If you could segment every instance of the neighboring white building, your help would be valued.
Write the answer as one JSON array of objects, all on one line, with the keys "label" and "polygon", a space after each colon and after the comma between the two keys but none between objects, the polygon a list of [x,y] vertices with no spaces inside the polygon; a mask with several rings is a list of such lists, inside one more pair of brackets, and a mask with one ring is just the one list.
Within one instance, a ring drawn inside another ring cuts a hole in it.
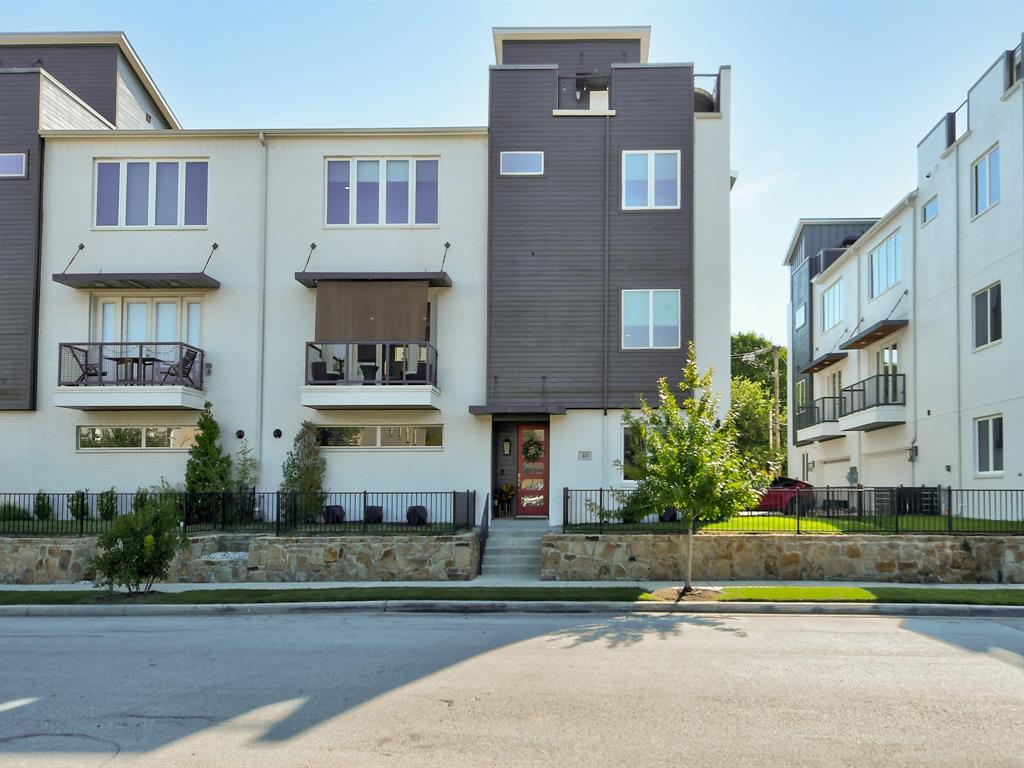
[{"label": "neighboring white building", "polygon": [[[800,220],[786,262],[794,274],[790,352],[791,474],[819,486],[943,485],[964,488],[1012,488],[1024,484],[1024,189],[1024,99],[1021,82],[1021,47],[1000,57],[972,87],[962,107],[946,116],[918,145],[918,187],[880,220]],[[819,250],[810,254],[800,247],[812,232]],[[810,280],[809,304],[800,292],[805,278]],[[807,327],[810,331],[810,355],[804,350]]]}]

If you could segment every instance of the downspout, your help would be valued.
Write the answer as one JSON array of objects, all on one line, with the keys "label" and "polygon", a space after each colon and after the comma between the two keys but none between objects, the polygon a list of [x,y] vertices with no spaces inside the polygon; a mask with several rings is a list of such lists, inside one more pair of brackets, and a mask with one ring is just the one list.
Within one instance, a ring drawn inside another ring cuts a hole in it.
[{"label": "downspout", "polygon": [[961,254],[960,231],[960,169],[959,154],[960,145],[958,141],[955,148],[954,160],[955,164],[955,214],[954,218],[955,230],[954,244],[955,248],[955,257],[956,291],[955,302],[956,306],[955,321],[956,355],[957,429],[957,473],[958,487],[963,488],[963,428],[963,406],[961,381],[962,351],[961,324]]},{"label": "downspout", "polygon": [[602,401],[603,412],[602,425],[602,468],[604,477],[609,479],[608,444],[608,407],[609,329],[609,217],[610,198],[609,189],[610,116],[605,115],[604,182],[604,190],[605,200],[603,220],[603,340]]},{"label": "downspout", "polygon": [[267,222],[268,200],[268,146],[264,132],[259,131],[258,140],[263,149],[262,197],[260,215],[261,236],[260,241],[260,255],[257,276],[257,288],[261,304],[258,316],[257,381],[257,423],[254,454],[262,469],[262,448],[264,425],[264,370],[266,335],[266,312],[267,304],[266,289],[267,245],[268,231]]},{"label": "downspout", "polygon": [[918,349],[916,327],[918,317],[917,312],[916,288],[917,266],[917,247],[916,234],[918,227],[916,204],[912,206],[911,245],[911,296],[910,309],[912,325],[910,331],[913,346],[912,351],[913,378],[912,385],[913,405],[914,409],[913,418],[913,430],[911,444],[911,453],[913,457],[911,464],[911,487],[916,486],[916,456],[913,456],[913,450],[916,449],[918,437],[918,422],[920,411],[918,397],[918,388],[919,372],[917,363],[918,359]]}]

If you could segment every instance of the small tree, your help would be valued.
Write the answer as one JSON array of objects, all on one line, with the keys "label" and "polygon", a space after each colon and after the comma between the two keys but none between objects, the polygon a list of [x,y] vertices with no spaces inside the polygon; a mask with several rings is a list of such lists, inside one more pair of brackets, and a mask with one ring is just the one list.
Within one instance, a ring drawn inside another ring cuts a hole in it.
[{"label": "small tree", "polygon": [[694,345],[690,342],[687,361],[678,389],[683,396],[681,407],[664,377],[658,381],[659,403],[655,409],[642,397],[639,412],[625,411],[623,419],[625,425],[638,431],[643,449],[635,459],[641,474],[636,493],[643,503],[654,506],[652,513],[674,508],[686,528],[686,569],[684,593],[692,591],[693,534],[703,525],[728,519],[737,512],[757,503],[760,491],[767,485],[771,475],[737,448],[735,428],[729,419],[720,424],[716,414],[721,399],[712,389],[712,371],[701,373],[697,364]]},{"label": "small tree", "polygon": [[212,496],[208,494],[220,494],[230,489],[232,484],[230,456],[221,452],[219,442],[221,430],[212,415],[210,402],[206,402],[197,422],[198,430],[195,440],[189,451],[185,474],[185,488],[190,520],[195,521],[216,521],[221,514],[223,498],[219,495]]},{"label": "small tree", "polygon": [[240,491],[251,491],[256,485],[258,480],[259,464],[252,451],[247,439],[243,439],[237,452],[234,462],[234,487]]},{"label": "small tree", "polygon": [[125,587],[130,594],[150,592],[154,581],[166,578],[174,557],[184,544],[185,538],[180,528],[179,506],[173,494],[155,493],[149,495],[131,513],[117,517],[112,526],[98,537],[99,554],[91,560],[91,567],[97,572],[97,582],[111,590],[119,586]]},{"label": "small tree", "polygon": [[45,521],[49,520],[52,514],[52,503],[48,494],[42,490],[37,492],[34,501],[33,513],[38,521]]},{"label": "small tree", "polygon": [[323,508],[323,484],[326,471],[326,461],[320,453],[319,435],[316,427],[310,421],[304,421],[294,439],[293,445],[286,457],[282,467],[283,478],[279,489],[284,495],[285,511],[296,520],[307,522],[316,518]]},{"label": "small tree", "polygon": [[97,511],[100,519],[107,522],[111,521],[116,517],[117,511],[117,497],[114,487],[111,488],[99,494],[97,498]]},{"label": "small tree", "polygon": [[88,489],[80,490],[70,493],[68,499],[70,516],[77,522],[82,522],[87,518],[89,513],[88,498]]}]

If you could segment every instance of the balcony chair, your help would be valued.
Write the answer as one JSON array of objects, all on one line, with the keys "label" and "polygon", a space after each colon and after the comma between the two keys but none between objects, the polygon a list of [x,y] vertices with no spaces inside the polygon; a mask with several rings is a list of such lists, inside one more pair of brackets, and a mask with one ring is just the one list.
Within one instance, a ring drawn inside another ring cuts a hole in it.
[{"label": "balcony chair", "polygon": [[327,366],[326,361],[313,361],[310,365],[310,375],[312,384],[335,384],[342,378],[341,374],[327,371]]},{"label": "balcony chair", "polygon": [[198,354],[197,350],[188,347],[183,353],[177,362],[168,366],[164,372],[162,383],[165,383],[169,377],[173,376],[179,385],[185,380],[191,383],[190,376]]},{"label": "balcony chair", "polygon": [[87,351],[71,346],[68,347],[74,361],[80,370],[80,374],[74,384],[88,383],[88,379],[92,378],[101,379],[107,375],[107,371],[101,371],[99,363],[91,363],[87,361]]},{"label": "balcony chair", "polygon": [[416,382],[427,383],[427,377],[428,363],[425,361],[419,361],[416,366],[415,370],[407,371],[404,376],[404,380],[407,382]]}]

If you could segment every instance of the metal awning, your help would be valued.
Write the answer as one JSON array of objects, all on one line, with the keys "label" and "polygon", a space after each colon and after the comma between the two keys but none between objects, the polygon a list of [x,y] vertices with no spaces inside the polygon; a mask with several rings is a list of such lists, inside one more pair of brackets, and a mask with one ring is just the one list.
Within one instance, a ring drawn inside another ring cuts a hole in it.
[{"label": "metal awning", "polygon": [[478,405],[469,405],[469,412],[473,415],[564,415],[567,411],[566,406],[547,403],[534,403],[513,403]]},{"label": "metal awning", "polygon": [[162,290],[179,289],[218,289],[220,285],[219,281],[204,273],[175,273],[56,273],[51,276],[54,282],[76,289],[158,289]]},{"label": "metal awning", "polygon": [[883,338],[901,328],[906,327],[910,321],[906,319],[887,319],[875,323],[857,335],[840,345],[840,349],[861,349]]},{"label": "metal awning", "polygon": [[452,282],[447,272],[296,272],[294,276],[296,280],[306,287],[315,288],[318,282],[325,281],[344,281],[348,282],[357,281],[427,281],[430,287],[439,288],[447,288],[452,286]]},{"label": "metal awning", "polygon": [[849,355],[845,352],[829,352],[817,358],[799,372],[805,374],[810,374],[819,372],[839,361],[845,359]]}]

